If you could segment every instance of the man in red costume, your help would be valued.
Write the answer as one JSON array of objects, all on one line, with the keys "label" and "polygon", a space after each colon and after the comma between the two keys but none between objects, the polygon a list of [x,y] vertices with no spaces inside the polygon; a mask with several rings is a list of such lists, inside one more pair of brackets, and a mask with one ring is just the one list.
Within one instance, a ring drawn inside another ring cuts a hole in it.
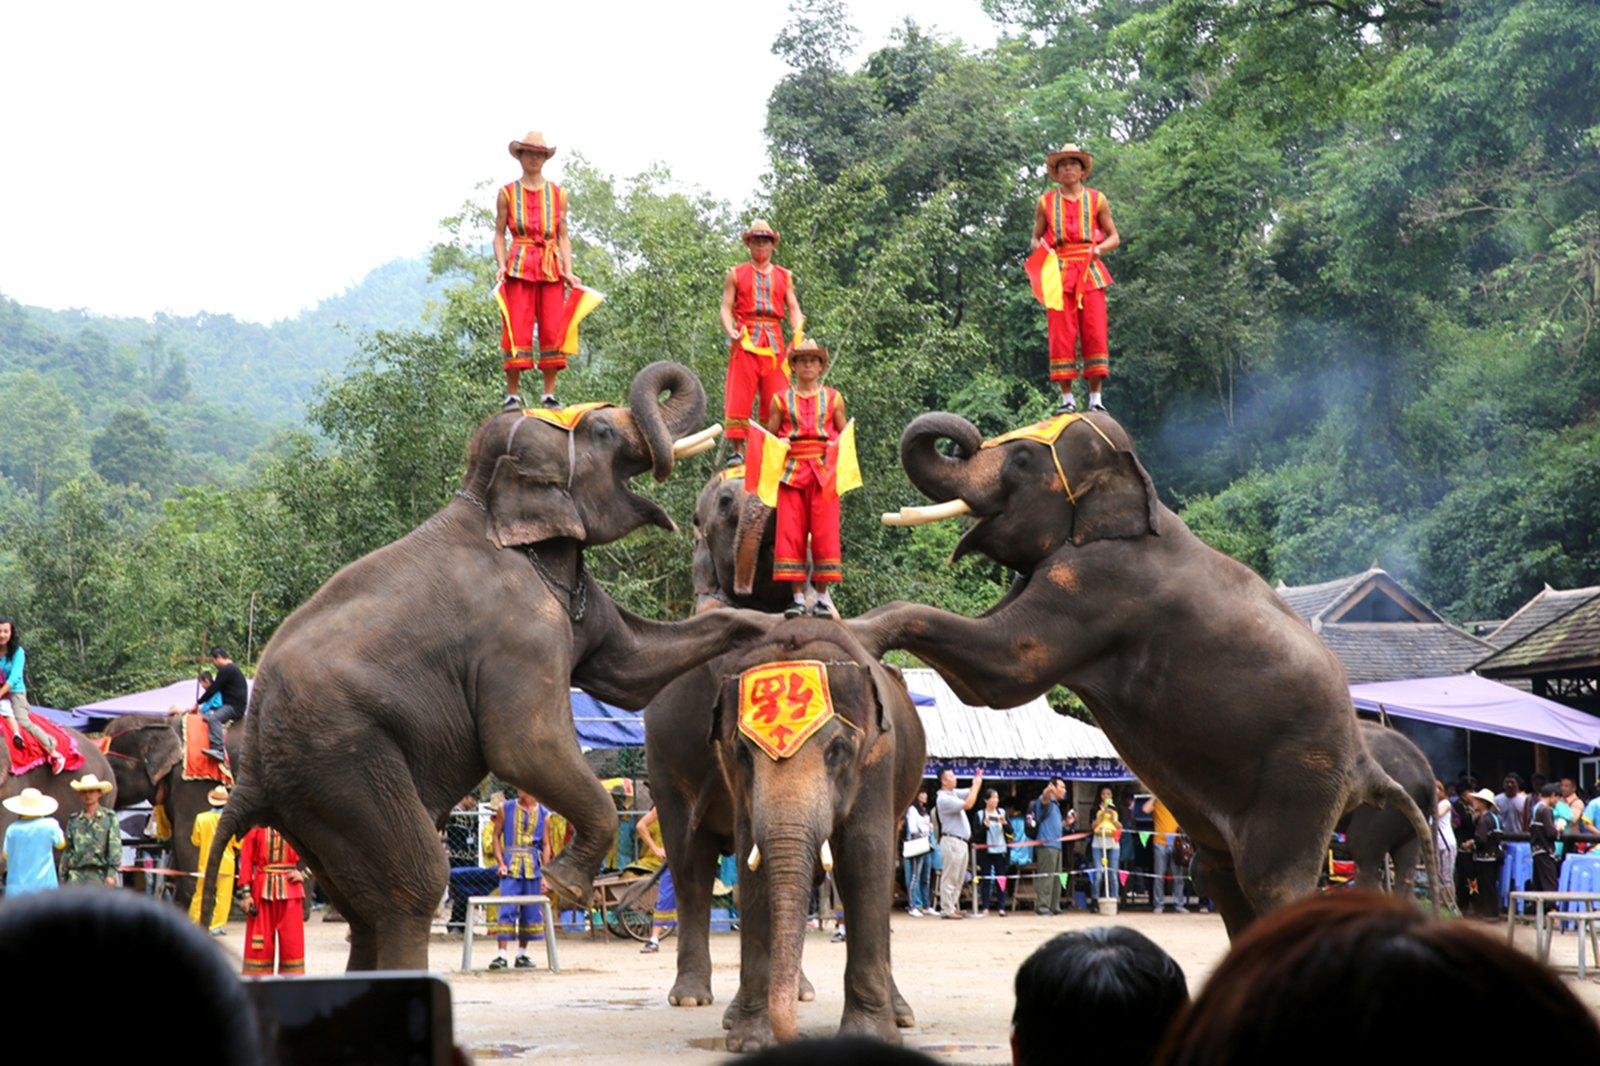
[{"label": "man in red costume", "polygon": [[493,245],[498,270],[496,295],[500,301],[504,327],[501,346],[508,354],[504,363],[507,409],[521,405],[519,389],[521,371],[534,368],[534,336],[537,331],[539,357],[537,366],[543,378],[543,406],[560,407],[555,397],[557,374],[568,365],[561,350],[567,328],[567,285],[576,289],[581,284],[573,272],[565,191],[542,175],[543,164],[555,151],[538,131],[529,131],[523,140],[511,141],[509,151],[522,165],[523,177],[501,188],[497,198]]},{"label": "man in red costume", "polygon": [[781,324],[786,316],[797,339],[803,332],[804,319],[790,272],[771,261],[780,236],[764,219],[755,219],[742,236],[751,257],[728,271],[721,301],[721,320],[730,342],[729,359],[725,380],[725,432],[731,447],[729,466],[741,464],[753,402],[760,398],[755,419],[764,425],[772,397],[788,387],[785,359],[787,345]]},{"label": "man in red costume", "polygon": [[803,589],[806,578],[806,552],[809,535],[811,555],[811,583],[818,593],[812,612],[819,617],[836,617],[828,586],[842,581],[840,494],[824,468],[829,445],[839,439],[847,424],[843,399],[837,391],[820,383],[829,358],[827,349],[808,339],[791,351],[795,383],[775,398],[764,428],[789,442],[788,458],[778,490],[774,560],[774,581],[794,583],[793,600],[785,615],[792,618],[805,612]]},{"label": "man in red costume", "polygon": [[238,879],[244,886],[243,905],[247,915],[246,939],[243,957],[243,973],[249,977],[271,974],[303,975],[305,971],[304,932],[303,922],[304,874],[298,867],[301,858],[280,832],[270,827],[256,826],[245,835],[240,845]]},{"label": "man in red costume", "polygon": [[1053,251],[1059,263],[1063,289],[1063,308],[1047,310],[1050,379],[1059,383],[1062,397],[1057,413],[1076,411],[1072,384],[1077,375],[1075,347],[1081,344],[1083,373],[1089,387],[1088,409],[1105,411],[1101,390],[1108,375],[1108,338],[1105,291],[1113,281],[1100,258],[1121,244],[1105,194],[1082,184],[1093,168],[1093,156],[1072,143],[1047,156],[1047,169],[1060,187],[1044,194],[1037,203],[1032,242]]}]

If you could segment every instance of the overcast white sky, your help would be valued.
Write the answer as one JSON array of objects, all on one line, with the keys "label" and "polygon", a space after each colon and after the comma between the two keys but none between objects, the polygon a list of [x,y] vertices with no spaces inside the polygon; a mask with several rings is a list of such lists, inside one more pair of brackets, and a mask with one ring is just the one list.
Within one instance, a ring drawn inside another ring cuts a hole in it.
[{"label": "overcast white sky", "polygon": [[[561,149],[549,171],[560,181],[563,158],[573,148],[616,175],[662,160],[677,177],[739,205],[754,191],[766,157],[762,132],[766,99],[785,69],[768,49],[788,14],[785,0],[706,0],[672,3],[553,2],[419,4],[354,2],[138,3],[0,3],[0,293],[24,303],[124,315],[212,311],[263,322],[286,316],[340,291],[383,262],[423,252],[438,234],[437,224],[487,179],[510,180],[517,173],[504,145],[534,127]],[[851,5],[864,52],[882,43],[907,14],[949,36],[988,46],[996,35],[975,0],[857,0]]]}]

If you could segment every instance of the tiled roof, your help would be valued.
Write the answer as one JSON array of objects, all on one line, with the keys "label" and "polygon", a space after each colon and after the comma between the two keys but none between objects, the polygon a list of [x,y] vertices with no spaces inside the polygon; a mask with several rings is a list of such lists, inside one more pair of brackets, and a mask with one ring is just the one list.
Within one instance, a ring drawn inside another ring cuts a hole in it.
[{"label": "tiled roof", "polygon": [[1568,611],[1515,643],[1489,656],[1478,664],[1478,672],[1491,676],[1507,674],[1524,676],[1528,673],[1551,671],[1564,665],[1592,665],[1600,661],[1600,589],[1582,605]]},{"label": "tiled roof", "polygon": [[[1373,606],[1394,614],[1394,618],[1364,618],[1371,621],[1422,622],[1439,622],[1444,621],[1434,610],[1380,567],[1374,566],[1366,571],[1314,585],[1286,586],[1280,581],[1277,592],[1314,630],[1320,631],[1321,625],[1354,615],[1358,617],[1370,615]],[[1363,610],[1363,603],[1372,605]]]},{"label": "tiled roof", "polygon": [[1056,712],[1043,697],[1011,709],[976,708],[962,702],[933,669],[909,668],[903,671],[907,686],[913,694],[931,696],[935,705],[917,707],[926,735],[929,761],[972,759],[1058,761],[1119,758],[1115,749],[1100,728]]},{"label": "tiled roof", "polygon": [[1600,586],[1562,590],[1557,590],[1547,586],[1521,607],[1497,629],[1487,635],[1486,639],[1499,648],[1506,648],[1584,603],[1600,594]]},{"label": "tiled roof", "polygon": [[1364,572],[1317,584],[1297,586],[1286,586],[1280,581],[1277,587],[1278,594],[1305,620],[1310,623],[1340,600],[1358,584],[1373,574],[1381,572],[1377,567]]},{"label": "tiled roof", "polygon": [[1351,684],[1453,675],[1465,672],[1492,650],[1492,645],[1448,624],[1407,622],[1324,623],[1318,632],[1320,637],[1343,663]]}]

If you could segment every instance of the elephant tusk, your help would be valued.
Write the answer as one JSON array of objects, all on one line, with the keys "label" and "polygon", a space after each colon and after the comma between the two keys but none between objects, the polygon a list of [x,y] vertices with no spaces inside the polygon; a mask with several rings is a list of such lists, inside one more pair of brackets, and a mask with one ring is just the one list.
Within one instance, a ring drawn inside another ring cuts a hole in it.
[{"label": "elephant tusk", "polygon": [[759,868],[761,861],[761,855],[758,844],[753,844],[747,860],[747,866],[750,871],[754,872]]},{"label": "elephant tusk", "polygon": [[673,444],[673,453],[675,458],[682,458],[688,455],[698,454],[705,449],[699,445],[712,443],[722,431],[722,426],[718,422],[698,432],[676,440]]},{"label": "elephant tusk", "polygon": [[834,862],[829,841],[825,840],[821,843],[820,852],[820,862],[822,867],[825,872],[831,872],[834,866]]},{"label": "elephant tusk", "polygon": [[681,450],[674,449],[674,459],[679,460],[695,456],[713,449],[716,445],[714,440],[704,440]]},{"label": "elephant tusk", "polygon": [[972,508],[964,501],[957,499],[934,505],[902,507],[898,513],[886,513],[882,515],[882,522],[887,525],[896,526],[913,526],[932,523],[968,514]]}]

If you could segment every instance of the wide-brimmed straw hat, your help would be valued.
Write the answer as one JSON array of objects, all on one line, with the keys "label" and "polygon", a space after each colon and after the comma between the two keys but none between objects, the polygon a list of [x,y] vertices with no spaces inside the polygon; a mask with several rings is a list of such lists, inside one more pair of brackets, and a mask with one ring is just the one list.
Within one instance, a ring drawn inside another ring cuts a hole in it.
[{"label": "wide-brimmed straw hat", "polygon": [[1076,158],[1082,165],[1085,178],[1092,171],[1093,163],[1093,158],[1092,154],[1073,143],[1069,143],[1062,146],[1059,150],[1047,154],[1047,171],[1053,175],[1059,162],[1068,158]]},{"label": "wide-brimmed straw hat", "polygon": [[94,773],[89,773],[80,778],[70,782],[70,787],[80,793],[95,791],[103,794],[110,791],[115,787],[113,783],[101,780]]},{"label": "wide-brimmed straw hat", "polygon": [[1480,800],[1491,806],[1495,804],[1495,794],[1485,788],[1476,791],[1467,793],[1468,797]]},{"label": "wide-brimmed straw hat", "polygon": [[542,154],[546,157],[553,156],[556,151],[555,147],[547,144],[541,131],[528,131],[521,140],[513,140],[509,145],[509,151],[512,156],[519,158],[523,152],[537,152]]},{"label": "wide-brimmed straw hat", "polygon": [[210,790],[207,795],[207,800],[210,805],[214,807],[221,807],[226,805],[229,799],[229,791],[224,787],[219,785]]},{"label": "wide-brimmed straw hat", "polygon": [[5,809],[24,817],[41,817],[50,815],[56,812],[59,806],[57,800],[42,793],[39,789],[30,787],[24,789],[19,795],[5,799],[2,804]]},{"label": "wide-brimmed straw hat", "polygon": [[742,240],[746,242],[755,237],[766,237],[771,239],[776,245],[781,239],[779,232],[771,226],[767,220],[760,218],[755,218],[742,236]]},{"label": "wide-brimmed straw hat", "polygon": [[830,356],[827,348],[819,344],[813,339],[807,338],[800,344],[790,349],[787,360],[792,364],[802,357],[815,357],[820,358],[825,371],[830,361]]}]

